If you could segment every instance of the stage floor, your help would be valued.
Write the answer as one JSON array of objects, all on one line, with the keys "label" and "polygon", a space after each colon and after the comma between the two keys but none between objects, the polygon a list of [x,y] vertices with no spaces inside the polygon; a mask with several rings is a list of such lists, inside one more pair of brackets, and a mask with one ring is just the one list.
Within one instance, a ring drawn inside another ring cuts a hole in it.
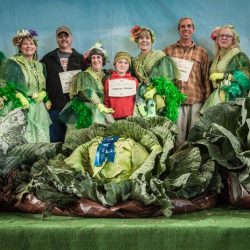
[{"label": "stage floor", "polygon": [[230,208],[215,208],[194,213],[174,215],[169,218],[161,217],[155,218],[133,219],[80,218],[81,217],[69,217],[53,216],[42,220],[40,214],[8,213],[0,213],[0,250],[7,250],[12,249],[19,250],[23,249],[28,250],[44,249],[48,250],[53,249],[59,250],[64,249],[70,249],[74,250],[79,249],[93,249],[97,250],[102,249],[115,249],[119,250],[142,249],[184,249],[188,250],[191,249],[204,250],[208,249],[245,250],[250,249],[250,211]]}]

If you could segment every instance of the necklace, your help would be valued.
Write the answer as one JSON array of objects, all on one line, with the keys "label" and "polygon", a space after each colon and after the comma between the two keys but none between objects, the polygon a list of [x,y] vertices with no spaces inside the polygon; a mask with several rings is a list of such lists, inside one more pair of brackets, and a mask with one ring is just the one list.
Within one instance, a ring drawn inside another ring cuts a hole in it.
[{"label": "necklace", "polygon": [[28,94],[32,94],[35,92],[37,92],[45,88],[45,78],[43,74],[43,69],[42,64],[35,60],[30,60],[26,59],[23,55],[18,55],[10,58],[15,61],[16,61],[21,68],[22,71],[24,75],[25,80],[24,84],[26,85]]},{"label": "necklace", "polygon": [[38,71],[36,67],[35,63],[29,62],[29,66],[31,70],[31,71],[33,74],[37,83],[38,83]]},{"label": "necklace", "polygon": [[38,70],[36,66],[35,62],[30,62],[28,63],[30,71],[30,72],[34,77],[36,84],[36,85],[38,88],[38,90],[42,89],[40,87],[40,83]]}]

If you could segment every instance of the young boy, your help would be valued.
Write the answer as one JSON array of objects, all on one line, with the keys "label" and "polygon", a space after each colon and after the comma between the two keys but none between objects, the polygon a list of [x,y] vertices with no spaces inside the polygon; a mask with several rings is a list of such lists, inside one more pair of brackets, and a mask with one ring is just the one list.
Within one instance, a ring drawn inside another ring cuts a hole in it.
[{"label": "young boy", "polygon": [[137,89],[138,87],[138,82],[136,78],[131,76],[131,75],[128,71],[131,64],[131,59],[130,55],[126,52],[118,52],[115,56],[114,61],[115,71],[113,71],[111,76],[105,81],[104,90],[104,105],[109,108],[111,108],[115,111],[112,115],[116,120],[125,118],[133,115],[134,108]]}]

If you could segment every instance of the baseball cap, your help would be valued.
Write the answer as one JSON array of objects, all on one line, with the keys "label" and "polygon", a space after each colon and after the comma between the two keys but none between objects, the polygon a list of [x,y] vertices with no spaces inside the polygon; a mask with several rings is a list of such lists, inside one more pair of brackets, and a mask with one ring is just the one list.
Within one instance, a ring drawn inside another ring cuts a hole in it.
[{"label": "baseball cap", "polygon": [[57,28],[56,31],[56,36],[58,36],[58,34],[64,32],[70,35],[72,35],[70,28],[69,28],[66,26],[61,26]]}]

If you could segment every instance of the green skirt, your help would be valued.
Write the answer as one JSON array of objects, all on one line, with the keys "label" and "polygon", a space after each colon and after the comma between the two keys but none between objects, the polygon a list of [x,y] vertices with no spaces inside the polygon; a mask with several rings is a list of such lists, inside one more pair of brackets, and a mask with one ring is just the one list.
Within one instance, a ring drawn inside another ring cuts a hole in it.
[{"label": "green skirt", "polygon": [[46,142],[50,142],[49,131],[49,127],[51,123],[51,121],[47,110],[43,102],[39,103],[30,103],[29,111],[27,115],[28,124],[25,133],[25,137],[29,143]]},{"label": "green skirt", "polygon": [[222,103],[222,101],[219,94],[220,92],[220,91],[218,88],[214,90],[205,102],[200,111],[201,114],[205,114],[204,113],[207,109],[216,105],[220,103]]}]

